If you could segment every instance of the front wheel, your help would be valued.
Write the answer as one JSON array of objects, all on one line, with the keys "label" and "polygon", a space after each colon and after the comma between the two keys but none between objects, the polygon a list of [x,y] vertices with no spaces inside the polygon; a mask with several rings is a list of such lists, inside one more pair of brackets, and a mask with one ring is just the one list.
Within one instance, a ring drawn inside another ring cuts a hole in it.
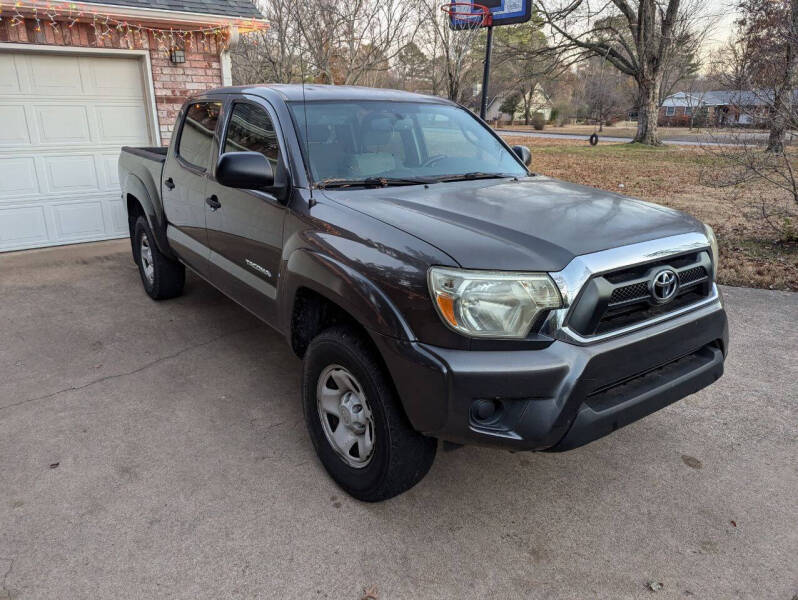
[{"label": "front wheel", "polygon": [[408,490],[421,480],[431,467],[436,451],[437,441],[415,432],[398,402],[389,379],[366,340],[351,327],[337,326],[321,332],[309,345],[304,361],[303,376],[303,405],[306,423],[317,454],[328,473],[344,490],[357,499],[372,502],[384,500]]}]

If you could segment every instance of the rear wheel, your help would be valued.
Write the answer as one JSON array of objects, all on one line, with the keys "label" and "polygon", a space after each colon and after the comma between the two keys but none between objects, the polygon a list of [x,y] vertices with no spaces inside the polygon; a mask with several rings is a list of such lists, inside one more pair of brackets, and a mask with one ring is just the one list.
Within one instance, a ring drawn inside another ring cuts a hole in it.
[{"label": "rear wheel", "polygon": [[437,441],[415,432],[398,402],[389,379],[366,340],[352,327],[336,326],[322,332],[310,344],[305,356],[303,374],[303,405],[307,427],[318,456],[331,477],[348,493],[358,499],[371,502],[384,500],[408,490],[421,480],[431,467],[436,451]]},{"label": "rear wheel", "polygon": [[183,265],[176,261],[171,260],[161,253],[154,241],[154,236],[145,217],[140,215],[134,227],[133,250],[135,260],[138,266],[144,288],[148,295],[154,299],[166,299],[178,296],[182,293],[185,280],[185,269]]}]

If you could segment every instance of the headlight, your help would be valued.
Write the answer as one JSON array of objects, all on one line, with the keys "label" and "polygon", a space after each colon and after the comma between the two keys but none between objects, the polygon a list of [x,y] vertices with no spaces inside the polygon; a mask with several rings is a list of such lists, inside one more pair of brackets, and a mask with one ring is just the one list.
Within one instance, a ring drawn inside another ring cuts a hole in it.
[{"label": "headlight", "polygon": [[719,262],[719,252],[717,239],[712,228],[708,225],[704,225],[706,235],[709,241],[712,257],[712,279],[715,280],[717,275]]},{"label": "headlight", "polygon": [[429,287],[436,309],[446,325],[458,332],[474,337],[507,338],[525,338],[541,311],[562,307],[562,301],[559,291],[549,276],[544,273],[522,273],[475,271],[438,267],[432,267],[428,274]]}]

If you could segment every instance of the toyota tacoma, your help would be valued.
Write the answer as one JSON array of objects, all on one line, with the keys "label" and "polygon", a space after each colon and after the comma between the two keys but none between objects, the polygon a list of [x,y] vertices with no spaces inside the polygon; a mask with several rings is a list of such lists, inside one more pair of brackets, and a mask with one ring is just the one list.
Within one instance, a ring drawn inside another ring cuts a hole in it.
[{"label": "toyota tacoma", "polygon": [[363,501],[381,501],[411,488],[428,472],[440,439],[448,446],[475,444],[512,450],[565,451],[584,445],[705,387],[721,376],[728,343],[727,319],[715,280],[719,254],[713,230],[686,214],[657,205],[529,172],[530,150],[522,146],[510,147],[469,110],[440,98],[390,90],[318,85],[267,85],[216,89],[190,99],[180,111],[169,148],[123,148],[118,165],[123,199],[127,206],[133,254],[146,292],[156,301],[180,295],[187,267],[282,334],[303,363],[302,403],[308,431],[323,467],[344,490]]}]

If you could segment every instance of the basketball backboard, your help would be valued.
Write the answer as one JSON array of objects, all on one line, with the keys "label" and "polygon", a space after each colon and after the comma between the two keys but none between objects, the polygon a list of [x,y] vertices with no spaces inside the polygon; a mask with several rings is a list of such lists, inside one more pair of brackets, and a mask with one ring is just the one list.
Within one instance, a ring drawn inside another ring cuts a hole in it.
[{"label": "basketball backboard", "polygon": [[506,25],[526,22],[530,20],[532,12],[532,0],[452,0],[451,4],[457,5],[457,9],[450,14],[450,28],[455,29],[469,29],[474,27],[475,20],[466,16],[468,4],[476,5],[473,12],[478,14],[483,6],[491,12],[491,21],[481,23],[480,27]]}]

